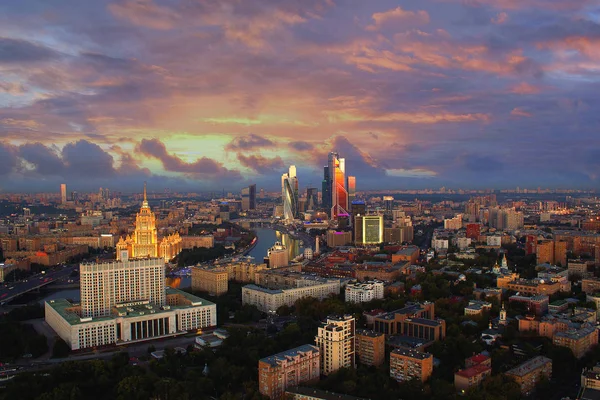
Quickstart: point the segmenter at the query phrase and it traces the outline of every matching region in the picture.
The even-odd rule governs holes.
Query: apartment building
[[[192,267],[192,289],[204,292],[208,292],[210,295],[217,296],[227,293],[228,289],[228,285],[229,275],[226,269],[221,267],[211,268],[206,267],[202,268],[196,267]]]
[[[385,361],[385,335],[371,330],[357,329],[356,332],[356,354],[358,359],[361,364],[372,366],[381,366]]]
[[[296,301],[304,297],[313,297],[322,300],[332,294],[338,295],[340,292],[340,281],[336,279],[313,280],[311,285],[286,289],[271,289],[252,284],[246,285],[242,288],[242,303],[245,304],[255,305],[260,311],[264,312],[275,311],[282,305],[293,306]]]
[[[491,358],[481,354],[465,359],[465,369],[460,370],[455,373],[454,380],[456,390],[460,393],[464,393],[470,388],[479,386],[492,372],[491,363]]]
[[[565,331],[555,333],[553,337],[553,344],[571,349],[576,358],[580,359],[594,346],[598,344],[598,329],[592,325],[585,325],[578,329],[572,329]]]
[[[415,379],[425,382],[429,379],[433,371],[433,357],[431,354],[422,352],[415,350],[403,348],[394,349],[390,354],[390,377],[399,382],[408,381]]]
[[[347,285],[345,291],[345,301],[355,303],[362,303],[371,301],[377,299],[384,299],[384,286],[383,282],[379,281],[366,281],[368,282],[356,283]]]
[[[355,319],[349,315],[345,315],[340,317],[336,316],[328,317],[326,322],[319,329],[315,340],[321,355],[321,370],[323,375],[328,375],[342,368],[350,367],[354,367],[355,363],[355,353],[356,349],[355,340]]]
[[[521,393],[525,396],[529,396],[534,391],[535,387],[544,377],[550,379],[552,372],[552,360],[543,356],[537,356],[506,372],[507,376],[514,378],[521,389]]]
[[[259,377],[259,389],[260,393],[272,399],[276,400],[285,398],[287,388],[318,381],[320,376],[320,356],[319,349],[315,346],[306,344],[302,346],[261,359],[258,363]]]

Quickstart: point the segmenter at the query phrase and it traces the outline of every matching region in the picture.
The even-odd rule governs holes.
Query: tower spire
[[[144,184],[143,195],[143,204],[144,206],[148,206],[147,195],[147,184],[145,180]]]

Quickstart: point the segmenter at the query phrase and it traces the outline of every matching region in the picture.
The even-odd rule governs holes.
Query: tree
[[[52,358],[64,358],[68,356],[70,352],[70,348],[64,340],[60,338],[58,338],[55,342],[53,346],[52,353]]]

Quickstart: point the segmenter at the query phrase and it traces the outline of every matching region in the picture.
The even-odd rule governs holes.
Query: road
[[[64,279],[69,277],[70,275],[77,267],[76,265],[69,265],[71,266],[59,267],[56,269],[48,271],[44,274],[39,274],[29,277],[25,280],[16,282],[7,282],[3,285],[0,285],[0,304],[3,304],[16,298],[28,292]]]

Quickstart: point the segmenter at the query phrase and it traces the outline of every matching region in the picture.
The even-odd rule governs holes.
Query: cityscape
[[[599,110],[600,5],[594,0],[376,0],[358,3],[345,0],[184,0],[0,1],[0,400],[393,400],[518,400],[600,400],[600,135]]]

